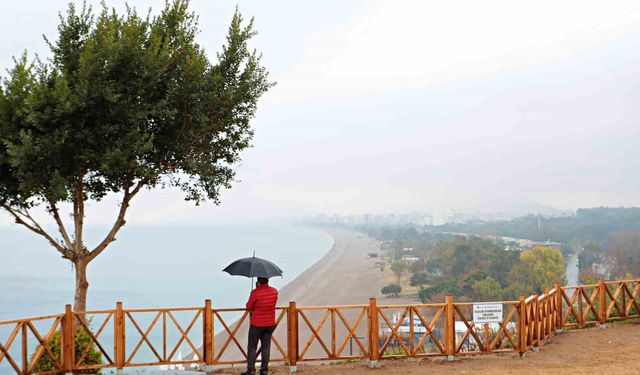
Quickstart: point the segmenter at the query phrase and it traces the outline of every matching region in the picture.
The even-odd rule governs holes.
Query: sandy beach
[[[279,296],[279,305],[284,305],[293,300],[300,306],[317,305],[358,304],[368,303],[369,298],[377,295],[384,284],[384,275],[375,264],[377,259],[368,257],[368,252],[379,252],[380,245],[378,241],[370,238],[363,234],[352,231],[333,229],[327,231],[334,239],[334,246],[323,258],[281,289]]]
[[[385,275],[376,264],[377,258],[369,258],[368,253],[379,252],[380,242],[355,231],[332,229],[327,231],[334,239],[334,246],[316,263],[282,288],[279,292],[278,306],[288,306],[290,301],[295,301],[298,307],[313,306],[367,304],[370,297],[377,296],[385,281]],[[325,311],[309,310],[304,313],[311,324],[325,341],[329,340],[331,323],[327,322],[318,330]],[[311,329],[304,319],[299,318],[299,338],[300,352],[304,350],[311,337]],[[220,360],[225,361],[243,360],[244,358],[235,342],[230,341]],[[304,354],[305,359],[326,354],[317,340],[313,340]],[[284,320],[278,327],[274,334],[275,339],[286,349],[286,324]],[[245,350],[248,325],[247,318],[235,335],[241,347]],[[342,312],[351,326],[357,320],[363,309],[353,309]],[[221,347],[228,341],[229,335],[224,331],[215,336],[216,356]],[[347,332],[339,318],[334,316],[337,322],[336,333],[341,342],[346,336]],[[365,335],[366,315],[356,330],[359,336]],[[272,345],[272,359],[283,358],[276,346]],[[342,353],[348,356],[349,350],[353,351],[353,342],[351,348]],[[230,329],[235,328],[235,323]]]

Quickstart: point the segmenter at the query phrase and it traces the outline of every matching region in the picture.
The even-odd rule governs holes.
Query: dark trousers
[[[270,356],[271,336],[276,326],[260,327],[250,325],[248,336],[248,359],[247,368],[250,373],[255,372],[256,353],[258,340],[261,344],[261,371],[267,372]]]

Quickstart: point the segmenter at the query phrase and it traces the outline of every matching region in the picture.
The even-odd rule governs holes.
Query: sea
[[[129,225],[123,228],[113,243],[89,265],[88,274],[89,284],[87,310],[115,309],[116,302],[122,302],[125,309],[130,308],[179,307],[203,306],[205,299],[211,299],[214,307],[243,307],[252,287],[251,279],[227,274],[221,270],[236,259],[254,255],[275,262],[284,272],[283,277],[271,278],[271,285],[280,288],[318,261],[333,245],[333,238],[328,234],[315,228],[282,223],[235,223],[229,224],[141,226]],[[62,313],[66,304],[73,305],[74,291],[74,269],[47,242],[24,228],[12,225],[0,227],[0,321]],[[108,227],[94,226],[86,229],[85,241],[88,245],[95,244],[107,233]],[[9,327],[0,327],[0,342],[6,342]],[[0,373],[6,373],[7,360],[0,364]],[[185,329],[190,318],[180,322]],[[106,332],[104,337],[110,339],[111,332]]]

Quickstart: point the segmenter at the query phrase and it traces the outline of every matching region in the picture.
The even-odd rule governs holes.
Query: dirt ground
[[[470,374],[477,375],[500,374],[576,374],[584,375],[591,374],[640,374],[640,323],[632,324],[611,324],[605,329],[595,328],[567,331],[553,337],[551,342],[543,346],[538,353],[530,352],[522,359],[516,354],[476,356],[457,356],[452,363],[441,358],[425,359],[391,360],[381,361],[378,369],[369,369],[366,362],[341,363],[328,365],[298,365],[298,373],[303,374],[339,374],[352,375],[401,374],[405,375],[430,374]],[[270,374],[289,374],[288,367],[272,367]],[[241,369],[226,369],[223,374],[239,374]]]

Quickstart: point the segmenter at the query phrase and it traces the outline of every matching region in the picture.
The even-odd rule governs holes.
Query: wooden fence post
[[[583,299],[584,287],[580,286],[575,289],[579,294],[578,297],[578,310],[579,316],[577,320],[580,326],[584,325],[585,321],[585,317],[583,313]]]
[[[214,344],[213,319],[212,304],[210,299],[206,299],[205,302],[203,314],[203,351],[204,371],[207,372],[213,371],[214,359]]]
[[[549,342],[551,334],[551,304],[549,292],[549,288],[544,288],[543,291],[543,329],[544,341],[545,343]]]
[[[598,287],[599,299],[599,322],[601,328],[606,328],[607,319],[606,308],[606,289],[605,291],[606,285],[603,279],[600,279]]]
[[[375,369],[378,365],[379,353],[379,332],[378,313],[377,302],[376,298],[370,298],[369,301],[368,322],[369,336],[369,347],[370,367]]]
[[[21,330],[21,347],[22,371],[19,375],[28,375],[29,362],[28,343],[28,325],[26,321],[24,321],[20,324]]]
[[[484,351],[485,353],[489,353],[491,352],[490,343],[491,345],[490,334],[490,328],[488,323],[484,323],[483,326],[483,341]]]
[[[288,360],[289,364],[291,373],[297,373],[298,346],[298,313],[295,301],[289,302],[287,325]]]
[[[540,326],[539,333],[539,346],[543,346],[546,341],[546,320],[545,309],[546,303],[545,298],[544,287],[542,293],[539,299],[539,322]]]
[[[533,294],[534,298],[532,302],[533,304],[533,351],[538,353],[539,349],[540,327],[541,326],[540,321],[540,316],[539,295],[536,293]]]
[[[336,312],[336,308],[331,308],[329,309],[330,313],[331,333],[331,339],[330,358],[335,358],[336,356],[336,318],[335,320]]]
[[[61,344],[63,365],[63,369],[66,374],[72,374],[75,366],[75,336],[74,317],[71,306],[72,305],[68,304],[65,307],[65,313],[62,321]]]
[[[557,301],[554,294],[552,295],[550,291],[548,296],[549,300],[549,312],[548,310],[549,316],[549,335],[551,336],[555,335],[556,325],[556,303]]]
[[[526,329],[527,331],[526,322],[526,311],[525,296],[521,294],[519,297],[519,308],[518,325],[519,347],[519,354],[521,358],[524,357],[525,353],[527,350]]]
[[[451,294],[447,294],[445,298],[445,304],[446,302],[445,311],[445,349],[448,361],[453,361],[455,352],[455,325],[454,310],[453,297]]]
[[[409,345],[410,352],[410,356],[415,356],[415,350],[416,352],[414,336],[415,338],[414,321],[414,312],[413,308],[409,308],[409,324],[410,347]]]
[[[625,283],[624,281],[620,283],[621,291],[622,291],[621,296],[621,301],[622,317],[627,317],[626,302],[626,281]]]
[[[556,293],[556,332],[562,331],[563,325],[563,291],[560,283],[556,281],[555,285]]]
[[[114,352],[116,369],[118,374],[122,374],[124,373],[123,369],[125,365],[126,360],[125,343],[125,319],[122,304],[122,302],[117,302],[116,307],[114,319]]]

